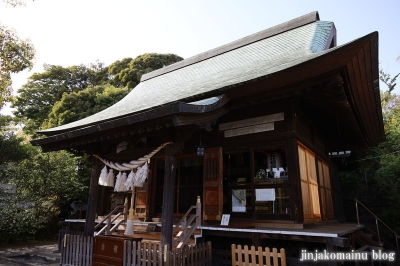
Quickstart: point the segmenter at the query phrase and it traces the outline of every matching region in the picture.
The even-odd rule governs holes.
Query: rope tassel
[[[113,170],[114,169],[110,169],[108,174],[107,176],[107,180],[105,184],[104,185],[104,186],[113,187],[114,187],[115,177]]]
[[[99,185],[106,186],[107,180],[107,175],[108,173],[107,166],[103,166],[105,167],[101,170],[101,172],[98,183]]]

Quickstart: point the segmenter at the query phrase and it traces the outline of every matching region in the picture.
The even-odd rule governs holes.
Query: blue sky
[[[379,31],[379,58],[381,68],[393,76],[400,72],[400,61],[395,61],[400,55],[400,0],[363,0],[332,1],[294,0],[181,0],[153,0],[143,1],[121,0],[27,0],[26,7],[10,8],[0,3],[0,23],[16,30],[20,37],[30,38],[37,52],[33,70],[13,76],[14,90],[18,89],[32,73],[43,71],[43,63],[66,66],[94,63],[97,59],[107,65],[117,60],[150,52],[163,53],[174,53],[186,58],[227,43],[313,11],[318,11],[321,19],[334,22],[337,30],[338,45],[345,43],[375,31]],[[396,93],[400,92],[398,87]]]

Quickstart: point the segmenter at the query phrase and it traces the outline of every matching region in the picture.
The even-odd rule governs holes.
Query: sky
[[[13,87],[15,92],[26,82],[28,77],[36,72],[42,72],[44,64],[60,65],[64,67],[82,64],[89,65],[97,60],[107,65],[127,57],[133,58],[144,53],[173,53],[185,58],[190,57],[292,19],[318,10],[321,20],[334,22],[337,32],[337,44],[341,45],[375,31],[379,31],[379,56],[380,68],[393,76],[400,72],[400,61],[395,61],[400,55],[400,0],[345,0],[328,1],[322,0],[171,0],[149,0],[143,1],[123,0],[27,0],[26,6],[13,8],[0,3],[0,24],[15,29],[20,38],[29,38],[36,50],[35,64],[32,70],[13,75]],[[1,111],[6,114],[11,111],[8,107]],[[400,84],[395,92],[400,94]],[[386,89],[381,83],[381,90]]]

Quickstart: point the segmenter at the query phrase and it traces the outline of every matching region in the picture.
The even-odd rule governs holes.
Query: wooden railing
[[[189,209],[181,219],[176,225],[173,231],[173,235],[177,234],[176,235],[172,242],[172,247],[176,246],[178,248],[182,248],[187,242],[190,237],[194,232],[201,224],[201,205],[200,196],[198,196],[197,199],[196,205],[190,207]],[[196,208],[196,213],[191,215],[189,219],[188,217],[194,208],[195,210]]]
[[[64,266],[65,265],[75,265],[88,266],[92,265],[92,258],[94,241],[94,237],[89,236],[71,235],[66,234],[64,237],[61,250],[61,258],[60,265]]]
[[[124,223],[127,221],[128,209],[128,202],[126,198],[124,204],[125,205],[120,205],[118,206],[110,213],[105,217],[95,226],[94,230],[95,230],[105,224],[97,233],[99,235],[103,233],[107,235],[112,233],[113,232],[118,228],[120,224]],[[118,221],[113,227],[113,223],[122,215],[123,215],[123,219]],[[122,214],[120,211],[122,208]],[[115,215],[113,219],[112,215]]]
[[[126,266],[147,265],[162,266],[195,266],[199,265],[212,266],[212,247],[211,242],[203,243],[192,246],[186,246],[172,250],[169,249],[167,244],[163,251],[161,244],[157,243],[135,242],[129,241],[125,241],[124,246],[124,250],[123,265]]]
[[[232,266],[257,266],[261,265],[272,266],[270,265],[276,266],[280,265],[285,266],[287,265],[286,260],[286,256],[285,249],[281,248],[279,254],[276,248],[272,248],[272,252],[267,246],[264,250],[261,246],[257,250],[252,245],[250,251],[246,244],[243,249],[241,245],[236,246],[234,243],[231,247],[232,257]]]

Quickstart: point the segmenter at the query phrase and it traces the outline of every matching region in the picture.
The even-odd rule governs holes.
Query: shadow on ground
[[[24,242],[15,242],[10,244],[2,243],[0,245],[0,266],[7,265],[7,266],[26,265],[59,265],[61,253],[54,253],[55,250],[57,250],[57,240],[51,240],[42,240],[44,241],[31,240]]]

